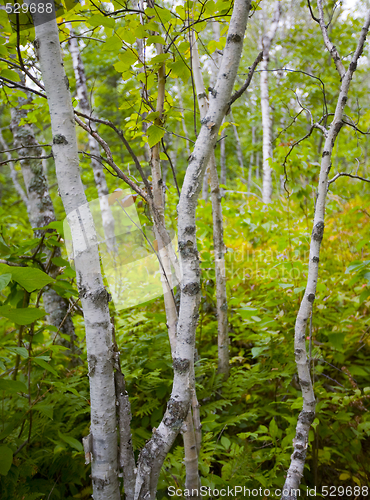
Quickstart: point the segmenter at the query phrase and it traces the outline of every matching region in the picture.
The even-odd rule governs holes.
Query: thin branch
[[[293,118],[293,120],[284,128],[280,131],[272,142],[272,144],[276,142],[279,137],[285,132],[293,125],[304,110],[305,109],[301,109]],[[289,113],[289,108],[288,111]]]
[[[176,173],[171,159],[167,151],[163,138],[162,137],[161,141],[164,153],[166,156],[170,164],[172,172],[175,185],[179,196],[180,196],[180,191],[177,180],[176,175]]]
[[[319,22],[322,33],[323,38],[325,45],[331,56],[333,60],[337,70],[342,80],[346,72],[346,71],[342,62],[338,51],[334,45],[329,38],[327,31],[327,27],[324,21],[324,14],[323,9],[322,0],[317,0],[317,4],[319,12]]]
[[[361,134],[364,135],[370,135],[370,132],[366,132],[362,131],[355,125],[347,122],[343,120],[342,123],[351,127]]]
[[[258,64],[262,61],[263,57],[263,51],[261,51],[258,55],[257,57],[250,68],[245,82],[240,89],[233,94],[228,104],[229,108],[246,90],[249,86],[251,82],[254,73]]]
[[[340,177],[344,176],[359,180],[370,183],[370,179],[363,178],[363,177],[347,173],[337,173],[333,178],[328,181],[328,183],[329,185],[334,182]]]
[[[318,18],[316,17],[315,16],[312,9],[311,5],[310,0],[307,0],[308,5],[312,19],[315,21],[319,24],[320,24],[320,22]]]
[[[45,87],[26,69],[23,60],[20,47],[20,32],[19,19],[19,15],[17,12],[16,17],[16,24],[17,38],[17,42],[16,46],[20,68],[38,87],[45,91]]]
[[[19,157],[14,159],[10,159],[0,162],[0,166],[11,162],[16,162],[26,160],[30,160],[47,159],[53,157],[53,154],[49,154],[51,155],[41,156],[33,156],[35,157],[29,156]]]
[[[151,191],[151,187],[146,177],[139,161],[137,157],[133,151],[130,145],[124,136],[123,132],[119,129],[111,122],[107,120],[98,119],[88,115],[78,112],[75,109],[75,114],[83,117],[89,120],[106,125],[113,129],[122,141],[134,162],[136,167],[140,174],[147,190],[148,197],[152,197]],[[98,136],[98,134],[88,127],[80,120],[76,119],[77,123],[81,126],[95,138],[96,138],[94,134],[98,137],[97,141],[101,144],[103,148],[106,152],[109,159],[114,164],[109,163],[119,176],[122,174],[125,178],[129,179],[119,168],[113,161],[112,154],[107,144],[103,139]],[[141,193],[131,186],[141,197]],[[139,187],[135,185],[137,189],[141,189]],[[130,182],[134,185],[134,184],[130,179]],[[145,196],[144,199],[148,199]],[[124,180],[122,176],[121,178]]]
[[[0,76],[0,81],[1,81],[9,88],[14,88],[18,88],[27,92],[31,92],[41,97],[46,98],[47,98],[47,96],[36,90],[21,84],[17,82],[15,82],[1,75]],[[5,84],[7,83],[13,85],[12,87],[8,85]]]
[[[5,264],[9,266],[18,267],[28,267],[24,264],[20,264],[9,261],[8,260],[0,259],[0,262],[1,264]]]
[[[107,155],[107,162],[113,169],[117,174],[119,178],[123,180],[138,194],[146,201],[148,202],[148,197],[151,197],[151,190],[147,193],[144,191],[127,176],[123,173],[121,169],[115,164],[111,151],[107,143],[100,137],[98,133],[94,131],[75,115],[75,121],[87,132],[93,136],[96,140],[103,148]],[[104,122],[104,120],[93,119],[95,121]],[[112,124],[115,130],[117,130],[115,126]],[[81,112],[77,114],[82,115]]]
[[[256,72],[264,71],[275,72],[284,71],[294,73],[300,73],[310,77],[319,81],[322,88],[323,97],[324,105],[324,114],[328,116],[327,104],[325,88],[325,85],[322,79],[309,73],[302,70],[295,70],[288,68],[278,68],[276,69],[256,70]]]
[[[310,136],[311,135],[313,130],[314,130],[314,126],[312,126],[307,134],[303,137],[291,145],[291,146],[287,154],[284,159],[283,164],[285,178],[284,181],[284,188],[288,195],[290,194],[287,188],[286,189],[286,184],[288,181],[287,173],[286,168],[286,163],[288,158],[292,152],[295,147]]]
[[[35,145],[29,146],[23,146],[22,144],[22,146],[10,149],[5,149],[2,151],[0,151],[0,155],[2,153],[6,154],[6,153],[22,149],[28,149],[26,148],[34,149],[35,147]],[[40,147],[52,147],[52,144],[39,144]]]

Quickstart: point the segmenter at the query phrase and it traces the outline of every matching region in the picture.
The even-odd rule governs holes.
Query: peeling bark
[[[263,54],[263,58],[260,64],[260,68],[261,74],[260,78],[261,100],[262,123],[263,139],[263,185],[262,192],[263,202],[267,204],[271,202],[272,190],[272,181],[270,161],[272,157],[272,125],[269,101],[268,76],[269,53],[271,45],[276,33],[279,21],[281,9],[281,2],[277,0],[275,4],[274,16],[269,31],[263,35],[262,42]]]
[[[77,144],[73,110],[70,93],[67,85],[60,46],[58,29],[55,17],[46,23],[41,14],[33,14],[35,28],[37,53],[49,106],[53,139],[53,150],[60,193],[67,216],[79,210],[84,227],[89,227],[90,245],[86,250],[79,226],[72,223],[71,228],[74,250],[77,281],[84,313],[89,371],[91,411],[91,472],[94,500],[120,500],[118,475],[115,391],[113,368],[112,332],[108,304],[108,295],[104,287],[101,275],[96,235],[93,222],[80,177]]]
[[[297,315],[295,329],[294,352],[303,399],[303,408],[298,418],[295,437],[293,441],[294,450],[292,456],[284,487],[289,494],[281,496],[282,500],[292,500],[296,498],[294,491],[299,488],[305,463],[309,432],[310,428],[315,416],[315,400],[306,349],[305,340],[307,323],[312,313],[313,305],[315,300],[319,269],[320,251],[325,225],[325,209],[328,187],[328,177],[331,166],[331,162],[334,145],[343,123],[343,114],[346,103],[351,80],[359,57],[361,55],[370,24],[370,10],[368,10],[366,21],[362,29],[360,38],[350,64],[342,79],[341,85],[333,120],[328,131],[324,129],[325,137],[324,151],[322,155],[313,227],[311,238],[306,290]]]

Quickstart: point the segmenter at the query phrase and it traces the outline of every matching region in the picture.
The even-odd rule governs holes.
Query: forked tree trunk
[[[180,426],[187,416],[190,402],[191,379],[194,367],[194,348],[200,296],[200,276],[199,261],[196,240],[196,228],[195,211],[205,169],[211,156],[222,120],[227,109],[240,60],[244,36],[250,8],[250,0],[236,0],[231,18],[224,56],[217,81],[214,95],[211,99],[209,110],[204,120],[193,151],[185,177],[178,207],[178,232],[179,248],[182,267],[181,299],[177,333],[176,351],[174,358],[174,379],[172,392],[163,420],[157,428],[154,435],[141,452],[138,462],[136,490],[137,499],[154,500],[158,476],[165,457],[180,430]]]
[[[328,178],[331,167],[332,154],[335,142],[343,124],[343,115],[347,100],[351,80],[357,66],[358,59],[362,52],[364,43],[369,29],[370,21],[370,10],[368,10],[366,21],[362,29],[359,41],[347,71],[343,67],[339,54],[328,38],[327,31],[323,17],[322,1],[318,0],[319,19],[325,43],[333,58],[341,78],[340,90],[333,119],[329,129],[319,128],[323,131],[325,139],[324,149],[322,155],[315,210],[310,246],[307,283],[305,292],[296,318],[294,350],[298,373],[303,399],[303,408],[299,416],[293,446],[294,450],[291,459],[291,463],[286,478],[284,489],[288,494],[282,494],[282,500],[293,500],[297,497],[294,490],[298,489],[302,478],[305,462],[310,428],[315,416],[315,399],[310,372],[305,343],[307,323],[312,313],[313,305],[315,300],[318,278],[320,251],[325,226],[324,221],[326,200],[329,182]]]
[[[272,178],[270,160],[272,157],[272,126],[269,100],[268,73],[269,54],[271,45],[276,33],[280,16],[281,6],[281,2],[277,0],[275,4],[274,17],[268,33],[264,34],[262,40],[263,58],[260,64],[260,76],[261,105],[262,121],[263,143],[263,185],[262,192],[263,202],[267,204],[271,202],[272,190]]]
[[[26,190],[27,201],[26,205],[30,223],[36,237],[41,237],[45,231],[36,228],[41,228],[56,220],[54,209],[49,193],[41,159],[25,159],[20,161],[21,168]],[[13,143],[15,147],[25,147],[18,150],[18,157],[35,157],[42,156],[42,150],[35,137],[32,124],[25,123],[20,125],[22,119],[26,119],[28,111],[21,107],[31,101],[20,96],[18,106],[11,108],[11,128],[13,136]],[[50,324],[60,329],[61,333],[69,336],[71,340],[62,342],[70,348],[73,355],[75,346],[75,332],[73,322],[68,312],[69,308],[68,300],[61,297],[50,287],[45,287],[43,294],[44,307],[48,315],[47,319]],[[39,252],[46,254],[46,263],[49,268],[45,270],[51,277],[55,278],[59,272],[59,267],[51,262],[52,258],[61,257],[60,247],[55,247],[52,251],[44,245]]]
[[[84,239],[79,224],[71,224],[71,228],[77,277],[77,282],[84,314],[90,384],[91,418],[91,428],[90,432],[93,493],[94,500],[120,500],[120,494],[118,476],[116,403],[113,368],[112,333],[108,304],[108,294],[104,287],[100,269],[99,257],[95,229],[80,177],[78,154],[73,108],[61,54],[58,29],[54,12],[46,22],[46,14],[33,14],[36,38],[34,43],[40,66],[49,106],[53,141],[53,151],[59,188],[62,200],[67,216],[79,210],[80,221],[87,230],[88,248],[84,245]]]
[[[106,179],[102,163],[98,159],[100,156],[100,151],[99,144],[90,134],[88,135],[89,149],[91,156],[91,164],[98,193],[102,218],[102,223],[106,242],[108,250],[113,251],[115,246],[114,231],[114,219],[109,205],[107,196],[109,193]],[[89,99],[84,66],[81,56],[77,39],[75,36],[71,23],[65,24],[70,31],[70,37],[68,40],[69,49],[71,54],[76,83],[77,97],[79,101],[80,111],[89,116],[92,112]]]
[[[176,328],[178,319],[178,315],[174,297],[172,292],[173,284],[170,260],[167,248],[157,228],[155,226],[156,237],[158,244],[158,251],[161,262],[161,276],[166,314],[167,324],[171,348],[171,353],[174,360],[176,350]],[[182,428],[182,433],[184,444],[186,475],[186,487],[191,491],[199,490],[200,484],[198,469],[198,452],[196,442],[195,429],[200,428],[200,422],[196,418],[193,424],[193,418],[192,409],[189,408],[188,415],[185,423]],[[165,226],[164,207],[164,186],[161,169],[160,152],[160,144],[158,143],[151,148],[151,158],[150,162],[152,175],[153,197],[153,203],[156,209],[162,225]],[[155,121],[156,126],[162,126],[165,97],[165,66],[163,65],[159,68],[158,75],[158,88],[156,110],[158,116]],[[191,392],[192,396],[191,400],[197,409],[199,406],[196,396],[195,383],[194,377],[191,377]],[[156,44],[157,55],[164,53],[162,44]],[[200,416],[194,411],[194,417]],[[154,8],[154,2],[149,5]],[[192,496],[189,498],[198,498],[198,496]]]
[[[227,309],[226,279],[225,274],[225,247],[223,237],[223,221],[220,190],[214,151],[213,151],[209,160],[208,167],[210,174],[211,194],[213,221],[213,233],[216,285],[217,314],[218,330],[218,372],[228,377],[229,372],[229,341],[228,332]],[[190,33],[191,41],[191,51],[193,75],[195,84],[201,120],[204,120],[208,111],[208,105],[199,58],[197,43],[194,31]]]

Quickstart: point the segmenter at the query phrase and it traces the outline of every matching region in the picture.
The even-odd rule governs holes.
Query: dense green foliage
[[[309,17],[305,2],[293,2],[274,45],[270,69],[289,68],[298,72],[279,71],[270,75],[270,91],[274,122],[274,203],[265,207],[260,200],[261,176],[261,137],[258,72],[249,91],[232,107],[244,155],[244,172],[238,164],[231,124],[226,126],[227,191],[222,203],[225,222],[231,370],[227,381],[217,374],[217,329],[211,202],[200,200],[197,213],[197,230],[202,271],[202,297],[196,349],[196,382],[201,411],[203,436],[199,467],[203,486],[282,487],[289,464],[297,417],[302,405],[294,358],[294,323],[306,282],[309,245],[323,138],[317,130],[287,156],[292,144],[307,134],[311,114],[317,122],[326,106],[333,113],[340,81],[325,49],[317,26]],[[79,306],[75,275],[66,258],[62,229],[64,211],[58,194],[52,160],[48,160],[48,180],[57,218],[42,239],[34,239],[25,208],[12,185],[7,164],[0,167],[0,258],[23,268],[0,263],[0,391],[2,397],[0,431],[0,495],[3,500],[20,500],[89,498],[92,492],[81,440],[89,431],[89,390],[83,319]],[[343,177],[330,186],[318,287],[312,322],[312,343],[307,332],[315,394],[319,404],[310,439],[302,488],[326,485],[370,485],[370,416],[369,317],[370,303],[369,184]],[[185,142],[174,134],[184,136],[182,115],[191,140],[195,139],[193,101],[184,7],[164,5],[160,12],[146,10],[149,17],[143,28],[134,12],[117,19],[99,14],[91,1],[65,15],[72,20],[82,11],[75,29],[93,38],[84,40],[82,54],[96,114],[122,128],[149,172],[143,153],[144,143],[154,144],[162,138],[174,165],[180,187],[188,159]],[[162,297],[129,310],[111,312],[133,414],[132,431],[136,455],[162,418],[172,386],[172,364]],[[347,172],[369,177],[367,137],[347,126],[341,131],[332,162],[332,172]],[[42,306],[42,292],[49,286],[78,306],[70,309],[77,335],[77,353],[71,354],[56,328],[47,324]],[[346,112],[348,121],[366,132],[370,124],[369,91],[369,60],[366,52],[354,77]],[[329,33],[343,56],[353,52],[362,21],[361,15],[337,10]],[[142,129],[143,112],[152,110],[142,101],[141,84],[145,75],[152,104],[156,98],[156,70],[164,60],[168,72],[164,123],[155,125],[155,112],[144,119],[152,123],[147,133]],[[167,498],[168,485],[185,486],[184,454],[181,434],[165,461],[159,484],[158,498]],[[143,74],[134,49],[137,38],[146,37],[148,46],[158,41],[152,30],[176,36],[176,50],[161,57],[151,55]],[[44,98],[34,96],[27,119],[34,124],[39,143],[52,142],[47,107]],[[242,82],[255,55],[262,28],[257,11],[250,21],[238,83]],[[132,163],[112,129],[100,124],[97,128],[110,147],[117,164],[133,179],[136,175]],[[219,14],[223,38],[231,2],[211,1],[192,3],[194,19],[199,13],[201,20]],[[0,91],[2,112],[0,124],[9,148],[12,142],[7,106],[15,106],[21,91],[3,86]],[[167,171],[166,216],[175,230],[178,197],[167,157],[162,150],[163,169]],[[197,23],[203,62],[226,41],[214,42],[211,29],[205,21]],[[47,257],[40,251],[43,245],[62,248],[63,258],[51,259],[61,272],[54,281],[44,273]],[[81,175],[89,201],[98,196],[88,158],[81,154]],[[68,30],[61,25],[61,39],[73,96],[76,85],[67,44]],[[0,43],[1,58],[17,54],[15,33]],[[33,34],[21,31],[22,54],[29,63],[35,58],[28,46]],[[8,64],[0,62],[1,75],[18,80]],[[110,191],[122,186],[118,179],[106,173]],[[79,149],[87,151],[86,134],[78,130]],[[252,184],[247,188],[248,168],[253,168]],[[143,205],[139,211],[143,223],[148,216]],[[280,175],[286,176],[285,190],[280,189]],[[1,10],[0,23],[11,30]],[[252,144],[251,127],[256,127],[256,142]],[[178,101],[180,91],[184,102],[184,114]],[[115,9],[123,8],[114,0]]]

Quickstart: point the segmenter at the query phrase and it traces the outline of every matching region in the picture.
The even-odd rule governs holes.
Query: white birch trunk
[[[15,170],[13,161],[10,161],[9,164],[10,174],[14,187],[21,199],[24,203],[27,209],[27,213],[29,210],[29,204],[27,195],[19,182],[16,169]],[[5,155],[8,160],[12,160],[12,154],[8,151],[8,146],[5,141],[0,129],[0,144],[3,149]]]
[[[181,298],[177,334],[176,350],[174,358],[174,378],[171,396],[163,419],[150,440],[139,455],[135,500],[154,500],[159,473],[165,457],[172,445],[188,413],[191,395],[191,379],[194,363],[195,332],[198,319],[200,280],[199,260],[196,242],[196,227],[195,212],[199,193],[201,189],[204,172],[212,153],[220,126],[228,105],[240,60],[247,21],[250,8],[250,0],[236,0],[231,18],[228,36],[221,67],[208,112],[204,119],[187,169],[178,207],[178,237],[183,276],[181,286]]]
[[[109,193],[103,166],[99,161],[100,153],[99,143],[89,134],[88,137],[90,154],[95,156],[90,160],[98,193],[102,218],[102,223],[104,231],[107,247],[109,251],[113,251],[115,246],[114,231],[114,219],[108,203],[107,196]],[[69,29],[71,38],[68,39],[69,50],[71,54],[76,83],[77,97],[79,101],[79,105],[81,112],[90,116],[92,112],[88,96],[88,91],[86,81],[86,76],[84,66],[80,52],[77,38],[73,37],[74,33],[71,22],[65,25]]]
[[[269,101],[268,74],[269,53],[271,45],[276,33],[280,16],[281,6],[281,2],[278,0],[275,5],[274,17],[268,33],[264,34],[262,40],[263,58],[260,64],[260,69],[261,73],[260,80],[261,104],[263,139],[263,185],[262,192],[263,202],[267,204],[271,202],[272,190],[272,175],[271,171],[270,160],[272,157],[272,126]]]
[[[185,112],[183,100],[180,86],[178,86],[178,96],[182,114],[182,124],[184,135],[187,139],[189,137],[187,128],[185,120]],[[185,144],[187,155],[187,159],[191,154],[190,150],[189,141],[185,140]]]
[[[41,228],[56,220],[54,209],[49,193],[41,160],[23,159],[20,163],[26,191],[26,206],[29,219],[32,228]],[[61,297],[51,287],[45,287],[43,294],[43,302],[47,315],[48,323],[60,329],[61,333],[70,336],[70,342],[61,341],[70,348],[73,354],[75,349],[75,332],[73,322],[68,312],[69,304],[67,300]],[[33,157],[42,156],[42,150],[35,137],[32,124],[26,124],[20,125],[21,120],[27,118],[27,109],[22,109],[22,105],[28,104],[30,100],[20,97],[18,106],[11,108],[11,128],[13,136],[13,145],[20,148],[26,145],[25,149],[18,149],[18,156]],[[56,247],[53,252],[44,246],[39,250],[47,256],[46,264],[53,257],[61,257],[60,248]],[[59,271],[59,267],[50,262],[47,272],[51,277],[55,278]],[[34,229],[34,233],[37,238],[41,237],[45,231],[38,229]]]
[[[282,500],[294,500],[296,496],[293,490],[298,489],[302,478],[308,443],[309,430],[315,416],[315,400],[307,356],[305,341],[307,323],[311,315],[316,294],[319,267],[320,249],[325,226],[324,222],[326,201],[328,186],[328,178],[331,167],[331,162],[334,145],[343,124],[343,113],[347,101],[350,84],[353,74],[356,69],[359,56],[361,55],[370,24],[370,10],[368,10],[366,21],[362,29],[358,44],[348,68],[343,75],[333,120],[328,131],[325,131],[325,143],[322,155],[318,188],[310,247],[307,283],[305,292],[296,318],[294,350],[298,373],[303,399],[303,408],[298,418],[295,438],[293,442],[294,451],[291,457],[291,463],[286,478],[284,488],[289,494],[281,496]],[[322,3],[318,0],[318,4]]]
[[[72,238],[74,247],[77,281],[84,314],[90,382],[91,419],[90,439],[92,454],[91,466],[94,500],[120,500],[118,476],[116,403],[113,368],[112,330],[108,305],[108,295],[103,284],[100,268],[97,241],[91,214],[89,210],[80,177],[77,144],[72,103],[62,59],[58,30],[55,17],[46,23],[44,15],[34,14],[34,19],[36,38],[34,43],[38,58],[49,105],[53,140],[53,151],[59,188],[64,207],[67,215],[72,213],[84,205],[86,210],[80,209],[80,215],[85,227],[89,228],[89,247],[82,250],[81,231],[77,225],[71,224]]]
[[[161,276],[166,314],[167,324],[173,360],[175,360],[176,344],[176,329],[178,318],[177,310],[172,289],[172,277],[170,261],[168,251],[157,228],[155,228],[161,262]],[[186,486],[190,491],[199,489],[200,485],[198,469],[198,453],[195,444],[196,440],[194,431],[193,416],[190,407],[187,418],[187,425],[185,425],[182,432],[184,443],[186,475]],[[160,146],[158,142],[151,150],[151,166],[153,193],[153,203],[156,209],[162,225],[165,226],[164,207],[164,188],[161,170],[160,151]],[[155,124],[162,126],[163,113],[165,97],[165,67],[164,65],[159,68],[158,75],[158,92],[157,97],[156,110],[159,114]],[[192,378],[191,392],[196,401],[195,379]],[[158,55],[163,53],[163,49],[161,44],[156,44],[156,50]],[[199,498],[191,495],[190,498]]]
[[[208,168],[210,172],[211,194],[213,222],[213,235],[215,264],[216,286],[217,313],[218,329],[218,372],[223,374],[227,377],[229,373],[229,346],[227,312],[227,301],[225,271],[225,260],[224,256],[226,251],[223,239],[223,221],[220,190],[214,151],[213,151],[209,161]],[[196,90],[201,120],[205,118],[207,114],[209,105],[206,96],[201,68],[199,58],[197,43],[193,30],[190,35],[191,39],[191,51],[193,74]]]
[[[251,186],[252,181],[252,177],[254,162],[254,155],[255,135],[255,131],[256,129],[253,125],[252,128],[252,150],[250,156],[250,162],[248,174],[248,182],[247,186],[249,191]]]
[[[239,164],[240,167],[242,172],[243,177],[243,179],[245,174],[244,171],[244,165],[243,154],[240,140],[236,125],[235,126],[233,115],[231,110],[230,113],[230,118],[233,123],[232,124],[235,139],[236,145],[237,156]],[[226,178],[226,172],[225,174],[225,180]],[[222,184],[222,180],[221,178],[221,182]]]

